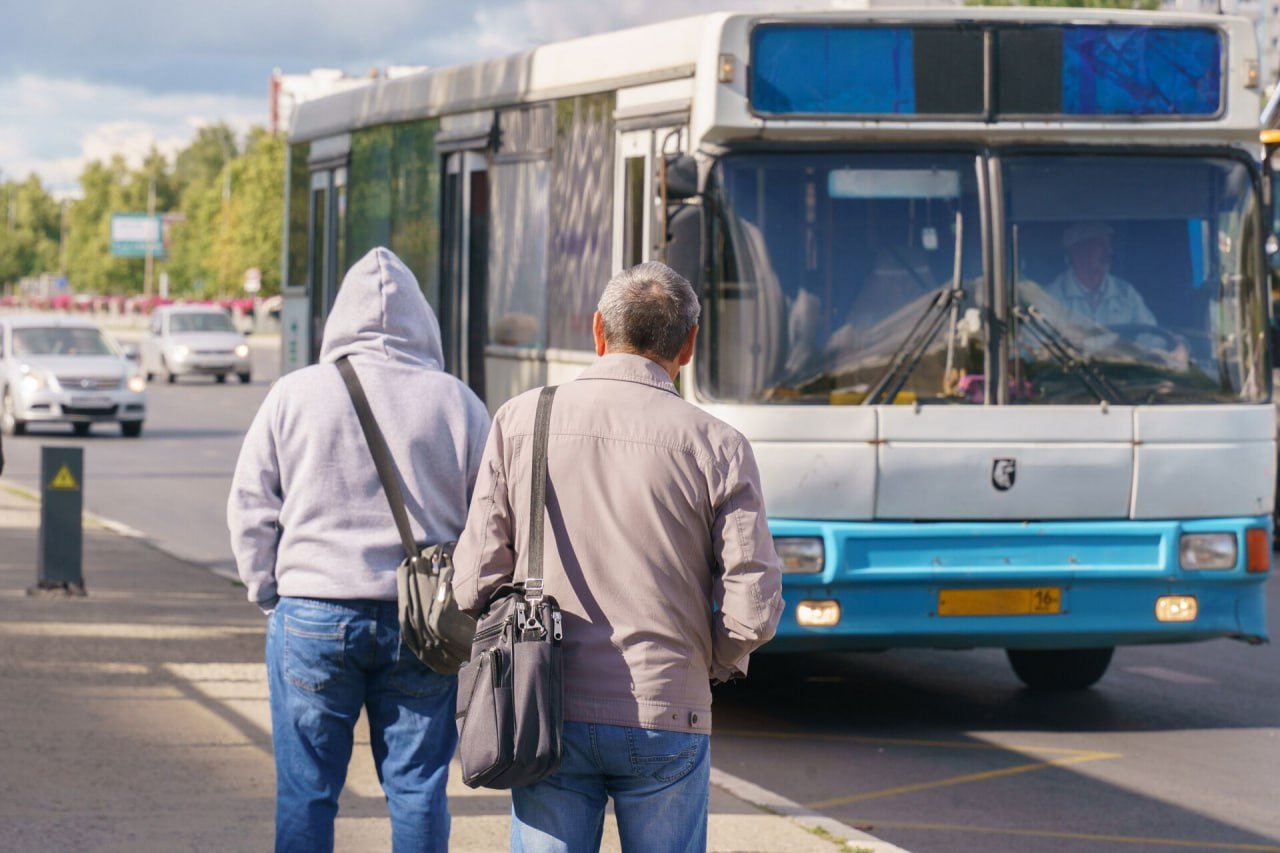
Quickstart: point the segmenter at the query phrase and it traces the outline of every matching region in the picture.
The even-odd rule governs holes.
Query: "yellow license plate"
[[[941,616],[1051,615],[1061,613],[1061,589],[1057,587],[1033,588],[957,589],[939,591],[937,612]]]

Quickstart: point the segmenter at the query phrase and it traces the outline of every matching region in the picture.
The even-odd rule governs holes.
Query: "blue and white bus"
[[[612,271],[648,259],[663,259],[691,277],[704,298],[699,350],[680,380],[684,396],[740,429],[755,445],[778,550],[785,562],[787,609],[770,651],[1003,647],[1022,681],[1037,688],[1082,689],[1102,677],[1117,645],[1231,638],[1262,643],[1276,455],[1265,253],[1268,196],[1258,162],[1258,66],[1252,25],[1242,19],[1093,10],[964,8],[926,11],[716,14],[555,44],[508,58],[383,81],[299,106],[289,141],[284,368],[311,360],[342,269],[371,246],[388,244],[413,267],[443,322],[449,367],[494,406],[531,386],[568,381],[591,361],[591,312]]]

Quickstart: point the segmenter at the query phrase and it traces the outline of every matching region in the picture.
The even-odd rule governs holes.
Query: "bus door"
[[[489,196],[487,160],[483,152],[467,150],[445,154],[444,165],[442,235],[441,318],[447,369],[467,384],[483,400],[485,392],[485,346],[487,338],[487,306],[485,296],[487,285]]]
[[[665,238],[662,226],[665,220],[659,175],[662,156],[686,152],[687,130],[683,127],[664,125],[620,130],[616,147],[615,179],[614,244],[613,266],[616,271],[650,260],[661,260],[664,256]]]
[[[346,263],[343,229],[347,199],[347,170],[345,166],[316,170],[311,173],[310,205],[308,223],[308,264],[307,287],[309,304],[310,338],[310,362],[316,362],[319,357],[324,322],[333,304]]]

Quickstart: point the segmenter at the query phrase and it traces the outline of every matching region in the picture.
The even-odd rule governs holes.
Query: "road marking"
[[[1196,685],[1215,685],[1219,683],[1215,680],[1205,677],[1157,666],[1144,666],[1142,667],[1125,667],[1125,671],[1157,679],[1179,684]]]
[[[744,779],[735,776],[712,766],[710,773],[711,783],[739,799],[767,812],[789,818],[809,830],[819,830],[844,841],[850,846],[879,853],[908,853],[901,848],[852,827],[833,818],[819,814],[798,803]]]
[[[1006,745],[982,742],[915,739],[832,734],[797,733],[726,729],[716,729],[716,736],[786,740],[806,740],[850,743],[880,746],[900,746],[942,748],[962,750],[1016,752],[1071,756],[1095,756],[1100,754],[1095,750],[1027,745]]]
[[[1098,752],[1089,754],[1069,756],[994,770],[951,777],[939,780],[917,783],[812,802],[807,805],[814,809],[823,809],[863,802],[870,800],[907,794],[925,790],[984,781],[1046,769],[1094,761],[1121,758],[1119,754]]]
[[[867,819],[856,819],[855,823],[902,829],[909,829],[1047,838],[1117,844],[1125,844],[1247,851],[1260,851],[1264,853],[1280,853],[1280,846],[1272,844],[1209,841],[1135,836],[1113,835],[977,826],[958,824],[939,824]]]

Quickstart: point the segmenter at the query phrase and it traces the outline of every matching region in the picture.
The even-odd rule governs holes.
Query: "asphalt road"
[[[1106,678],[1093,690],[1066,696],[1038,695],[1022,690],[999,651],[946,652],[902,651],[860,655],[756,657],[748,680],[717,689],[714,755],[716,767],[911,850],[986,853],[993,851],[1227,850],[1280,851],[1280,651],[1219,640],[1197,645],[1120,649]],[[255,382],[247,387],[198,379],[151,386],[148,422],[141,440],[122,440],[115,428],[102,427],[87,439],[73,439],[67,429],[52,427],[5,441],[5,479],[36,487],[41,444],[80,445],[86,449],[85,495],[88,509],[142,531],[162,549],[223,572],[231,567],[223,507],[241,437],[277,371],[278,351],[269,339],[254,340]],[[1280,638],[1280,593],[1273,579],[1269,594],[1270,634]]]
[[[234,571],[226,526],[226,502],[232,474],[245,431],[280,369],[278,337],[249,337],[253,362],[253,382],[246,386],[231,377],[226,384],[216,384],[212,377],[179,378],[172,386],[158,380],[148,385],[148,411],[142,438],[125,440],[115,424],[97,424],[87,439],[72,438],[69,425],[30,425],[26,436],[4,438],[5,466],[3,477],[31,489],[39,488],[40,446],[79,446],[85,449],[84,501],[87,509],[142,532],[165,550],[184,559],[224,573]],[[135,341],[132,335],[117,334],[121,341]]]

